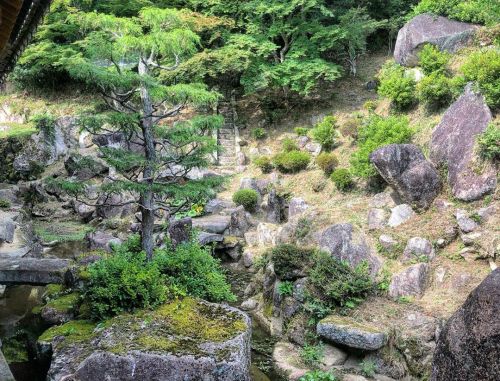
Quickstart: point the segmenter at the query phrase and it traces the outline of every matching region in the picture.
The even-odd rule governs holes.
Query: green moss
[[[46,288],[45,296],[50,299],[52,299],[60,294],[64,291],[64,287],[63,285],[55,284],[49,284]]]
[[[84,320],[74,320],[59,326],[55,326],[50,328],[46,331],[39,337],[38,341],[43,342],[50,342],[56,337],[63,336],[65,337],[64,344],[69,344],[90,341],[94,337],[95,333],[96,324],[92,322]]]
[[[79,303],[80,295],[77,291],[72,293],[68,294],[49,301],[46,305],[46,307],[52,308],[58,311],[64,312],[73,310],[77,308]]]
[[[19,337],[15,336],[14,337],[3,340],[2,345],[2,351],[6,360],[8,364],[16,363],[20,363],[27,362],[29,359],[26,342]]]
[[[0,139],[14,138],[26,136],[29,136],[37,132],[36,128],[30,123],[26,124],[14,123],[2,123],[2,127],[3,126],[9,127],[4,130],[0,130]]]
[[[345,317],[337,316],[333,315],[321,320],[321,323],[329,323],[348,328],[357,329],[367,332],[374,333],[381,333],[381,331],[375,327],[362,323],[357,322],[349,318]]]
[[[93,228],[81,223],[73,221],[56,222],[52,221],[47,222],[41,221],[34,225],[35,233],[45,242],[54,242],[52,241],[65,242],[80,241],[84,239],[85,235],[89,232],[93,230]]]
[[[270,318],[272,317],[273,310],[273,306],[271,302],[269,302],[265,304],[263,309],[263,313],[265,317]]]

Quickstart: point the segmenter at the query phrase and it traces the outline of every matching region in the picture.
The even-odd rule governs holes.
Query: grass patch
[[[32,123],[23,124],[17,123],[2,123],[0,127],[0,139],[16,138],[21,137],[30,136],[38,131]]]
[[[80,241],[84,239],[85,235],[93,230],[93,228],[75,221],[68,221],[64,222],[38,222],[34,224],[35,233],[45,242],[54,242],[52,241],[67,242]]]

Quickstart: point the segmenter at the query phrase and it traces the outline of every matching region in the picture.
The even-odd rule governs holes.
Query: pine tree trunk
[[[141,96],[143,111],[144,114],[141,120],[141,126],[144,142],[146,162],[143,174],[143,178],[144,184],[150,186],[142,194],[140,200],[142,220],[141,224],[142,230],[141,243],[142,241],[142,249],[145,251],[148,261],[151,261],[153,257],[154,243],[153,233],[154,225],[154,214],[155,209],[154,194],[152,190],[152,184],[154,180],[154,170],[156,159],[156,154],[154,142],[153,124],[153,120],[152,116],[153,110],[151,99],[147,87],[143,84],[141,87]],[[141,58],[139,65],[139,75],[148,75],[148,70],[147,66]]]

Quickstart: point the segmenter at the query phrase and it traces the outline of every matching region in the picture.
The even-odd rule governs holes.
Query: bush
[[[55,127],[57,118],[47,113],[43,114],[37,114],[33,116],[30,120],[34,124],[37,129],[43,133],[48,140],[53,141],[55,138]]]
[[[11,203],[7,200],[5,199],[1,199],[0,197],[0,208],[5,209],[7,209],[11,207]]]
[[[324,355],[324,344],[320,343],[316,345],[305,344],[303,348],[302,348],[300,352],[300,356],[305,365],[311,368],[318,368]]]
[[[373,283],[370,277],[367,264],[364,263],[353,269],[346,263],[340,261],[325,252],[317,252],[314,258],[312,267],[309,271],[309,281],[319,293],[321,300],[330,306],[349,306],[358,302],[364,298],[373,288]]]
[[[343,136],[350,137],[354,140],[357,140],[358,136],[358,131],[362,123],[362,119],[357,117],[355,118],[351,118],[345,121],[340,130]]]
[[[261,170],[264,174],[271,173],[274,167],[271,160],[268,156],[262,156],[255,159],[254,160],[254,164],[261,169]]]
[[[309,164],[311,159],[310,154],[305,152],[297,151],[293,151],[289,152],[283,152],[278,154],[274,156],[273,160],[274,164],[279,171],[283,173],[295,173],[300,171],[306,169]]]
[[[434,72],[439,71],[444,72],[447,65],[450,59],[451,55],[446,52],[442,52],[435,46],[431,44],[426,44],[423,48],[418,55],[419,59],[419,63],[424,73],[428,75]]]
[[[485,132],[478,137],[478,140],[480,156],[485,159],[495,161],[500,161],[500,129],[499,125],[491,123],[488,127]]]
[[[417,14],[428,13],[432,13],[445,16],[462,21],[490,25],[498,24],[499,7],[497,0],[421,0],[419,3],[409,15],[410,18]]]
[[[282,147],[284,152],[299,151],[299,148],[297,144],[293,139],[289,138],[285,138],[282,143]]]
[[[318,370],[313,370],[315,371],[310,371],[300,378],[299,381],[338,381],[338,380],[334,375],[329,372],[325,372]]]
[[[155,253],[154,261],[157,265],[161,273],[165,278],[170,288],[183,295],[188,295],[204,299],[213,302],[234,301],[235,297],[232,293],[219,261],[213,257],[207,249],[200,247],[198,243],[186,243],[177,246],[175,250],[160,250]]]
[[[409,142],[413,134],[412,130],[409,126],[409,122],[406,117],[396,116],[392,116],[384,118],[374,114],[359,130],[358,145],[358,149],[351,157],[352,173],[357,176],[367,178],[376,174],[376,170],[370,163],[369,157],[372,152],[381,147],[390,144],[401,144]]]
[[[342,168],[335,170],[331,175],[331,179],[334,183],[335,184],[337,189],[343,192],[353,188],[354,182],[352,175],[349,170],[344,168]]]
[[[321,153],[316,159],[316,164],[323,170],[325,174],[329,176],[335,169],[338,166],[339,162],[335,154],[329,153]]]
[[[460,69],[464,75],[467,81],[476,81],[489,106],[494,109],[500,108],[500,51],[497,49],[487,49],[470,54],[467,60]]]
[[[296,127],[294,130],[295,133],[299,136],[307,136],[310,130],[309,128],[303,127]]]
[[[299,277],[303,269],[311,262],[314,251],[309,249],[303,249],[291,244],[282,244],[273,248],[270,252],[270,258],[274,265],[274,269],[277,276],[282,280],[293,280]]]
[[[267,133],[265,129],[260,127],[252,130],[251,134],[254,139],[259,140],[265,139],[267,137]]]
[[[312,139],[321,145],[323,149],[328,150],[332,149],[335,144],[335,139],[337,135],[336,129],[337,127],[337,119],[333,116],[327,116],[313,128],[310,132]]]
[[[379,94],[388,98],[391,100],[393,106],[398,109],[405,109],[414,104],[416,83],[413,77],[405,74],[405,69],[401,66],[395,63],[385,64],[379,75],[380,79],[380,85],[378,89]]]
[[[417,91],[419,100],[423,102],[431,109],[438,109],[449,104],[453,97],[452,89],[450,79],[440,72],[434,72],[424,78],[417,84]]]
[[[256,209],[259,198],[257,191],[250,189],[240,189],[234,193],[233,198],[233,202],[237,205],[241,205],[248,211],[253,211]]]

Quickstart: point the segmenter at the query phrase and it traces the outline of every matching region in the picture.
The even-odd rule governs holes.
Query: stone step
[[[16,258],[14,259],[0,259],[0,285],[37,285],[60,284],[65,284],[72,281],[72,276],[73,262],[69,260],[59,259]]]

